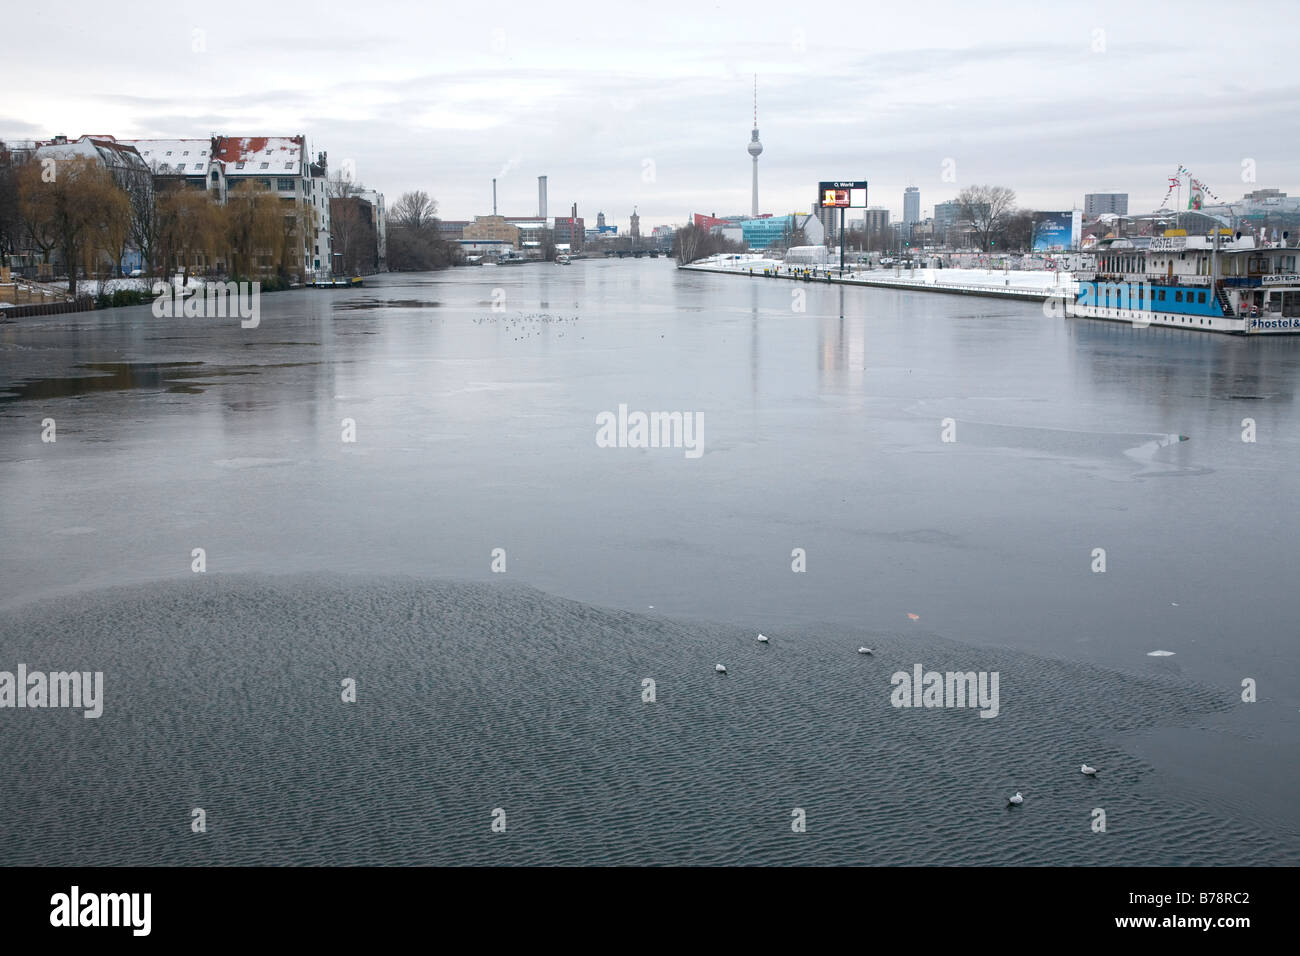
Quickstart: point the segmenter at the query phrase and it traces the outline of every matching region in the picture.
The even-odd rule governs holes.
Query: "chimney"
[[[493,190],[493,216],[497,216],[497,197],[496,178],[493,178],[492,182]]]
[[[538,217],[544,220],[547,216],[547,175],[542,175],[538,177],[538,199],[539,207]]]

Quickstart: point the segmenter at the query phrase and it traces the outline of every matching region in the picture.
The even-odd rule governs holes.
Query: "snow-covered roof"
[[[206,172],[210,158],[211,140],[206,139],[178,139],[122,140],[118,142],[134,146],[148,166],[157,173],[169,173],[199,174]]]
[[[216,137],[214,146],[215,158],[223,163],[227,176],[254,175],[281,175],[301,173],[304,156],[304,137]]]
[[[78,140],[64,143],[50,141],[39,143],[34,155],[40,158],[52,158],[56,160],[69,160],[79,158],[86,158],[102,162],[106,167],[121,168],[143,168],[145,164],[134,148],[128,144],[115,142],[111,137],[100,137],[82,136]]]

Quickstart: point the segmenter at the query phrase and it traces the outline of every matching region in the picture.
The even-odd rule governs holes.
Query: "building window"
[[[237,170],[243,170],[245,166],[245,162],[239,161],[236,165]]]
[[[279,178],[277,181],[277,188],[281,191],[291,191],[295,188],[293,178]]]
[[[260,165],[260,169],[268,169],[269,167],[269,163],[267,162],[262,162]]]

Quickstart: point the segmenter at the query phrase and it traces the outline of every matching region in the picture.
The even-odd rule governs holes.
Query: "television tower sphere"
[[[752,137],[750,142],[747,147],[747,150],[750,155],[756,158],[763,152],[763,147],[759,139],[759,131],[756,127],[752,132]]]

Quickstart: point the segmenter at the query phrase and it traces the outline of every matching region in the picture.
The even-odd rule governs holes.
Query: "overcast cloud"
[[[0,104],[0,139],[107,133],[121,138],[307,134],[314,150],[355,162],[359,180],[393,198],[417,187],[434,194],[446,219],[491,212],[491,178],[498,175],[501,213],[535,214],[537,174],[549,175],[549,215],[564,214],[572,201],[590,221],[602,209],[613,224],[624,224],[635,204],[647,225],[684,222],[691,212],[748,212],[753,73],[759,74],[760,206],[774,214],[807,209],[819,178],[867,178],[872,202],[900,215],[904,186],[920,187],[923,214],[967,184],[988,182],[1014,187],[1023,206],[1070,209],[1089,191],[1129,191],[1132,212],[1156,207],[1176,166],[1183,163],[1225,200],[1265,185],[1298,194],[1296,31],[1300,8],[1291,3],[1039,4],[721,4],[523,3],[422,5],[318,2],[295,8],[232,0],[214,7],[146,2],[112,6],[78,1],[6,10],[6,96]],[[1255,161],[1257,183],[1242,182],[1245,159]],[[941,179],[950,158],[956,182]]]

